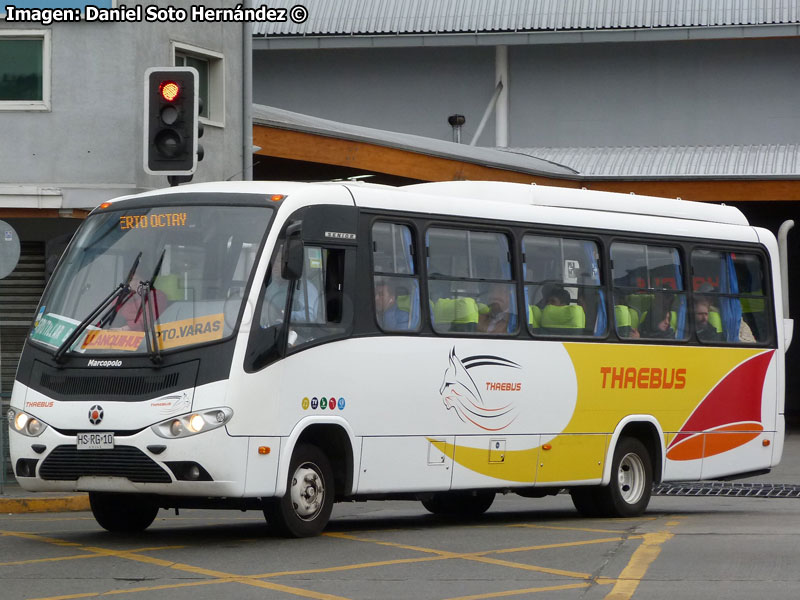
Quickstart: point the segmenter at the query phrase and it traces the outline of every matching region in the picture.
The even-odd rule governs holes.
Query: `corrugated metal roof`
[[[741,26],[800,23],[800,1],[796,0],[302,0],[309,17],[303,22],[254,22],[254,34],[264,36],[326,36],[432,34],[597,30]],[[253,4],[289,9],[298,4],[297,0],[256,0]]]
[[[536,157],[571,167],[585,177],[600,178],[668,179],[681,178],[713,178],[717,179],[748,178],[797,178],[800,174],[800,144],[782,144],[778,145],[677,146],[657,147],[557,147],[511,148],[505,150],[512,153]]]
[[[549,177],[574,178],[577,173],[571,169],[524,153],[510,153],[491,148],[472,146],[409,134],[394,132],[337,122],[254,103],[252,116],[254,125],[262,125],[295,131],[307,132],[334,138],[358,141],[444,158],[496,168]]]
[[[343,123],[263,105],[253,104],[253,124],[315,134],[341,139],[359,141],[418,153],[520,172],[576,180],[589,179],[763,179],[800,179],[800,144],[760,145],[634,147],[566,147],[488,148]]]

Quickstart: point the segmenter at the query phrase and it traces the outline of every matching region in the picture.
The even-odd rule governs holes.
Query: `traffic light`
[[[198,71],[192,67],[179,67],[159,68],[148,68],[145,74],[144,129],[144,170],[150,174],[175,175],[192,175],[196,169],[198,158],[198,132],[199,120]]]

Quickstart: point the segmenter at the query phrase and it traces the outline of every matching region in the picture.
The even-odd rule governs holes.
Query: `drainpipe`
[[[495,56],[496,84],[494,93],[482,117],[470,143],[471,146],[475,146],[493,110],[495,110],[496,124],[496,134],[495,145],[499,147],[508,147],[508,63],[507,46],[497,46]]]
[[[498,147],[508,147],[509,116],[508,55],[508,47],[504,45],[496,46],[495,59],[495,73],[496,85],[502,85],[497,101],[495,115],[496,123],[495,127],[496,131],[496,138],[495,145]]]
[[[252,106],[253,101],[252,86],[253,75],[252,62],[252,46],[253,24],[246,21],[242,23],[243,30],[242,53],[242,102],[243,164],[242,180],[250,182],[253,178],[253,161],[252,157],[253,151]],[[252,8],[253,0],[245,0],[244,9]]]
[[[787,351],[792,341],[794,324],[790,316],[789,299],[788,255],[788,234],[795,224],[793,220],[787,220],[781,224],[778,234],[780,274],[781,280],[783,312],[784,336],[785,349]]]

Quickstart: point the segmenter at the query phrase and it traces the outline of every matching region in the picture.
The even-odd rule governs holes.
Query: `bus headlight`
[[[187,437],[218,428],[229,422],[233,415],[232,409],[225,407],[206,410],[171,418],[151,426],[152,431],[158,436],[170,439]]]
[[[45,431],[47,425],[35,417],[21,410],[10,408],[7,414],[8,421],[12,430],[29,437],[36,437]]]

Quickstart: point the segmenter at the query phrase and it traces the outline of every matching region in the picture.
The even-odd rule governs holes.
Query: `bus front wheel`
[[[153,523],[159,510],[158,506],[147,497],[135,494],[123,494],[100,492],[90,492],[89,497],[91,510],[98,524],[110,532],[125,533],[132,533],[144,531]]]
[[[652,460],[644,444],[636,438],[627,437],[620,439],[616,447],[613,458],[610,483],[606,486],[578,487],[570,489],[573,504],[583,516],[631,517],[641,515],[649,503],[652,491],[653,471]]]
[[[311,537],[321,534],[328,522],[332,510],[335,492],[334,477],[330,462],[324,453],[314,445],[302,444],[296,448],[291,460],[286,493],[282,498],[269,499],[264,508],[264,513],[268,526],[281,535],[288,537]]]

